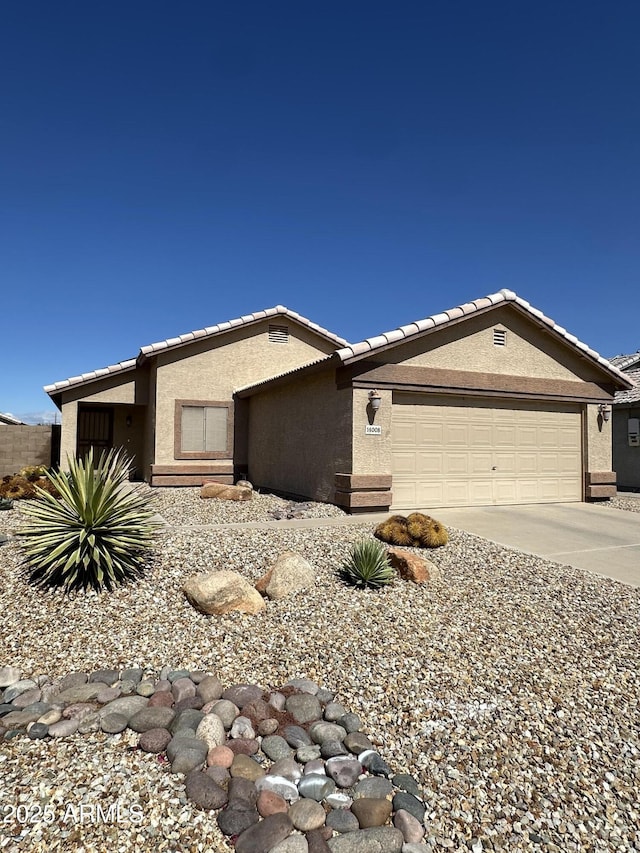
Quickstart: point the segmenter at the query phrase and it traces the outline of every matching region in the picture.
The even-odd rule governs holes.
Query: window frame
[[[175,403],[174,426],[174,458],[184,460],[227,459],[233,457],[234,413],[234,406],[233,401],[194,400],[190,399],[176,399]],[[211,408],[225,408],[227,412],[227,436],[226,449],[219,451],[183,451],[182,446],[182,410],[186,407]]]

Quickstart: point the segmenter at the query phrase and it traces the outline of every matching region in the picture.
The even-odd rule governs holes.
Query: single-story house
[[[230,482],[247,476],[255,486],[305,498],[336,503],[353,512],[500,504],[579,501],[612,496],[616,490],[612,465],[610,407],[617,391],[630,389],[633,383],[618,369],[510,290],[496,293],[352,345],[282,305],[141,348],[138,357],[44,387],[62,413],[62,458],[94,448],[124,447],[135,460],[138,475],[155,486],[197,485],[210,480]]]
[[[617,391],[613,403],[613,418],[612,431],[614,468],[617,473],[619,486],[624,489],[640,490],[640,351],[630,355],[622,355],[611,359],[611,363],[624,373],[629,379],[636,383],[632,389]]]

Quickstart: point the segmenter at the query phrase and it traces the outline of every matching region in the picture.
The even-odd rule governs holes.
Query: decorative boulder
[[[183,586],[183,591],[190,604],[205,614],[222,615],[234,609],[246,613],[253,614],[265,609],[266,605],[262,597],[250,583],[238,573],[229,571],[220,571],[207,574],[199,574],[189,577]]]
[[[295,552],[288,551],[282,553],[268,572],[255,583],[255,590],[273,600],[282,599],[297,591],[313,586],[315,582],[315,572],[309,563],[300,555]]]
[[[437,566],[432,562],[413,553],[397,548],[389,548],[387,554],[389,561],[399,574],[401,578],[418,583],[424,583],[440,576],[440,572]]]
[[[252,489],[242,485],[230,485],[212,482],[213,483],[205,483],[201,488],[200,498],[217,498],[222,500],[239,501],[246,501],[252,499]]]

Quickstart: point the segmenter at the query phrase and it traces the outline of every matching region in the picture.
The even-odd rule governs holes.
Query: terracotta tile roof
[[[270,382],[301,372],[318,364],[337,358],[344,363],[363,357],[403,340],[409,340],[425,331],[445,326],[459,318],[469,316],[503,303],[514,303],[529,315],[559,335],[589,358],[596,362],[619,382],[628,386],[630,381],[627,375],[576,337],[560,326],[511,290],[504,289],[498,292],[453,308],[354,344],[349,344],[313,364],[299,367],[262,382],[236,389],[238,393],[265,386]]]
[[[49,385],[44,386],[44,390],[49,394],[64,390],[70,387],[85,383],[111,375],[115,373],[121,373],[136,367],[137,359],[134,358],[103,368],[92,371],[64,380],[59,381]]]
[[[558,334],[588,357],[596,362],[604,369],[628,385],[628,378],[621,370],[544,314],[511,290],[504,289],[498,292],[415,322],[375,337],[338,349],[337,354],[344,363],[358,357],[367,355],[381,348],[404,339],[410,339],[424,331],[444,326],[460,317],[469,316],[480,311],[502,303],[515,303],[525,312]]]
[[[347,341],[299,314],[281,305],[276,306],[235,319],[141,347],[138,357],[44,386],[45,393],[52,394],[75,386],[134,368],[138,362],[156,354],[194,341],[221,334],[235,328],[251,324],[263,319],[281,317],[293,320],[339,346],[347,345]]]
[[[281,305],[247,315],[240,318],[192,332],[173,338],[158,342],[142,347],[140,353],[146,356],[199,339],[216,335],[237,327],[250,324],[264,319],[282,316],[293,320],[340,346],[346,345],[346,341],[297,313]]]
[[[613,401],[614,405],[627,405],[631,403],[640,403],[640,366],[635,369],[625,372],[627,378],[636,383],[631,389],[617,392]]]

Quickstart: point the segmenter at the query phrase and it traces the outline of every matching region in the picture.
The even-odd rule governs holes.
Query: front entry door
[[[83,458],[89,452],[90,448],[94,447],[94,458],[99,457],[101,452],[110,450],[113,445],[113,407],[81,407],[78,413],[77,453],[79,458]]]

